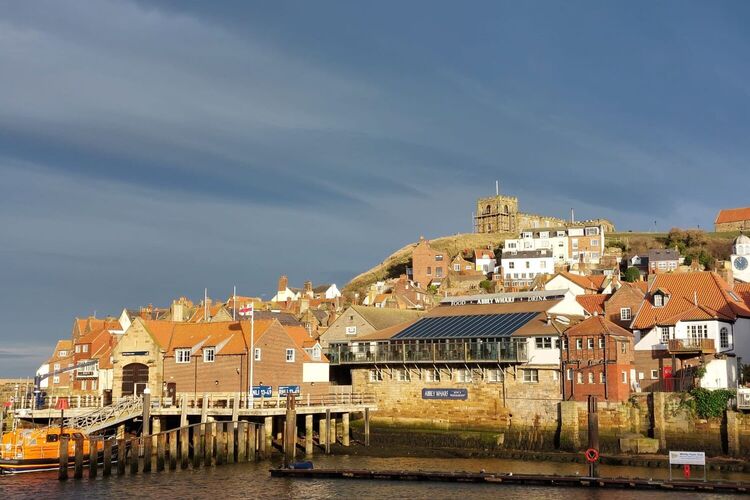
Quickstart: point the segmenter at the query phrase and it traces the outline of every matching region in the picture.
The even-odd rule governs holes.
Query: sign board
[[[260,385],[262,386],[253,386],[252,394],[254,398],[267,397],[272,397],[272,387],[270,386]]]
[[[123,356],[147,356],[149,353],[149,351],[127,351],[120,354]]]
[[[460,388],[462,389],[444,389],[440,388],[436,389],[426,389],[422,389],[422,399],[437,400],[466,400],[468,396],[468,389]]]
[[[669,461],[671,465],[694,465],[705,466],[705,452],[679,451],[669,451]]]
[[[300,395],[300,386],[298,385],[289,385],[287,386],[279,386],[279,395],[281,396],[285,396],[288,394]]]

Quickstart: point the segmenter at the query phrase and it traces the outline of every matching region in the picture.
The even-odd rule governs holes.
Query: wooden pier
[[[412,471],[404,470],[385,470],[381,471],[365,470],[315,469],[295,469],[281,468],[269,470],[272,477],[330,479],[386,480],[397,481],[417,481],[483,483],[498,485],[520,485],[533,486],[647,490],[676,491],[687,491],[726,494],[746,494],[750,492],[750,484],[734,482],[671,481],[624,478],[613,478],[549,475],[509,474],[489,473]]]

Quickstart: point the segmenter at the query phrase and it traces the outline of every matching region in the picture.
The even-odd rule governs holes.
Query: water
[[[684,493],[619,490],[607,490],[471,484],[386,481],[300,479],[271,478],[267,470],[277,462],[257,462],[181,471],[168,471],[130,476],[102,478],[101,474],[95,479],[58,481],[56,472],[28,474],[0,477],[0,499],[31,498],[79,499],[108,497],[115,498],[131,497],[176,499],[187,498],[213,498],[219,500],[238,498],[295,498],[316,499],[335,498],[378,499],[405,498],[411,499],[500,498],[525,496],[529,498],[558,500],[562,497],[615,500],[640,497],[673,499]],[[544,462],[529,462],[500,459],[472,459],[376,458],[356,456],[318,456],[314,461],[316,468],[403,469],[420,470],[505,472],[551,474],[585,474],[586,466],[581,464]],[[658,479],[667,477],[668,470],[633,467],[600,466],[601,476],[644,477]],[[749,474],[710,471],[708,479],[750,480]],[[719,495],[690,494],[691,498],[724,498]]]

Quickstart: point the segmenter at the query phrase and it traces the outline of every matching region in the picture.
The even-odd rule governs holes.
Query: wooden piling
[[[187,409],[187,397],[184,393],[180,399],[180,427],[186,427],[188,424]]]
[[[225,427],[223,422],[217,422],[216,427],[216,436],[215,438],[216,444],[215,461],[216,465],[224,465],[226,456],[225,448],[226,450],[225,437],[226,439],[225,431]]]
[[[590,395],[588,398],[588,445],[589,449],[593,449],[599,451],[599,438],[598,415],[598,402],[596,396]],[[589,477],[598,477],[598,460],[589,463]]]
[[[104,477],[110,477],[112,470],[112,439],[105,439],[103,445],[103,471],[102,473]]]
[[[342,413],[342,445],[348,447],[350,444],[350,413]]]
[[[145,473],[151,472],[152,468],[153,447],[153,439],[151,435],[147,435],[142,437],[143,443],[143,467],[142,471]]]
[[[336,418],[332,416],[330,426],[331,426],[330,435],[331,440],[331,444],[334,445],[337,443],[337,420]]]
[[[117,474],[121,476],[125,474],[126,460],[127,450],[126,445],[126,441],[123,437],[117,440]]]
[[[83,437],[79,435],[80,436],[74,438],[75,447],[74,470],[74,479],[80,479],[83,477],[84,445],[83,447],[84,442]]]
[[[369,408],[365,408],[364,415],[364,430],[365,446],[370,446],[370,415]]]
[[[248,426],[248,447],[247,460],[252,461],[256,460],[257,440],[258,439],[257,434],[258,434],[257,425],[251,422]]]
[[[195,469],[199,468],[201,464],[202,454],[202,448],[201,443],[202,439],[201,432],[204,426],[200,425],[191,427],[192,437],[193,451],[192,464]]]
[[[325,446],[325,453],[330,455],[331,433],[331,413],[330,408],[326,410],[325,434],[324,438]]]
[[[98,444],[101,440],[93,437],[89,439],[89,451],[88,458],[89,474],[89,478],[96,478],[97,474],[98,458]]]
[[[156,467],[159,472],[163,471],[165,467],[165,462],[166,440],[167,434],[164,432],[160,432],[157,437],[157,463]]]
[[[68,478],[69,445],[70,438],[66,436],[60,436],[59,443],[60,441],[59,458],[59,467],[58,480],[67,480]]]
[[[295,396],[292,394],[288,394],[286,404],[286,414],[284,434],[284,465],[289,468],[294,461],[296,452],[296,415]]]
[[[235,443],[236,445],[235,429],[236,423],[226,423],[227,441],[226,439],[227,447],[227,463],[235,463]]]
[[[206,423],[207,421],[207,414],[209,402],[207,393],[203,393],[201,408],[201,423]]]
[[[204,431],[204,465],[207,467],[212,465],[212,460],[213,460],[215,444],[214,443],[214,432],[215,424],[212,422],[208,422],[203,425]]]
[[[176,470],[177,466],[177,443],[178,439],[177,430],[173,430],[168,433],[169,443],[169,470]]]
[[[256,437],[258,445],[259,453],[259,458],[267,458],[266,443],[265,434],[266,436],[265,424],[261,424],[257,426],[256,433]]]
[[[313,414],[309,414],[305,416],[305,450],[306,456],[311,457],[313,454],[313,428],[314,430],[313,422]]]
[[[189,429],[186,427],[182,427],[179,432],[180,434],[180,445],[181,469],[187,469],[189,465]]]
[[[265,433],[264,437],[265,441],[265,457],[270,458],[272,451],[273,421],[273,417],[265,417]]]
[[[139,459],[141,448],[141,438],[130,439],[131,444],[130,449],[129,458],[130,474],[137,474],[139,469]]]
[[[247,422],[239,422],[237,425],[237,462],[241,463],[246,461],[247,447]]]

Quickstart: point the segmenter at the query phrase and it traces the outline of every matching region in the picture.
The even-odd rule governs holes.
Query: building
[[[648,252],[648,274],[656,274],[676,271],[679,265],[680,255],[677,249],[650,249]]]
[[[570,260],[574,266],[577,264],[599,264],[605,250],[605,230],[603,225],[586,224],[567,228],[568,236]]]
[[[289,288],[288,283],[288,278],[286,275],[282,275],[279,279],[277,288],[277,292],[270,301],[275,302],[283,302],[294,301],[298,300],[301,296],[301,290],[293,290]]]
[[[597,396],[603,400],[624,402],[630,397],[631,385],[636,377],[633,365],[633,336],[631,332],[609,321],[602,316],[596,315],[566,329],[562,336],[562,364],[564,376],[563,399],[568,400],[586,401],[589,395]]]
[[[750,230],[750,207],[742,207],[744,208],[723,209],[719,212],[715,220],[715,232],[721,232]]]
[[[551,251],[556,265],[561,265],[568,264],[570,260],[570,252],[567,228],[561,227],[556,228],[528,229],[522,231],[519,239],[511,239],[505,240],[504,246],[504,250],[538,250],[545,249]]]
[[[734,290],[714,272],[656,274],[652,279],[630,326],[635,335],[635,362],[638,380],[643,390],[688,390],[697,383],[706,388],[731,388],[736,386],[738,378],[737,357],[750,360],[750,308]]]
[[[644,299],[647,288],[647,282],[637,282],[633,283],[623,282],[619,288],[613,292],[603,304],[604,310],[604,315],[607,320],[625,329],[629,329],[633,319]]]
[[[483,249],[474,249],[475,269],[487,275],[495,272],[496,264],[496,260],[494,252],[490,249]]]
[[[74,374],[72,370],[66,372],[58,373],[60,370],[74,366],[73,351],[73,341],[68,339],[60,339],[56,344],[52,355],[47,362],[49,377],[46,379],[47,383],[48,394],[57,393],[66,393],[73,390],[73,386]]]
[[[545,289],[551,290],[562,289],[570,290],[576,296],[587,294],[610,294],[620,286],[619,277],[610,275],[584,275],[561,271],[555,274],[545,285]]]
[[[413,250],[412,255],[412,278],[420,287],[426,288],[432,285],[439,286],[444,278],[447,276],[448,266],[450,261],[447,253],[437,251],[431,248],[429,241],[420,236],[420,241]]]
[[[409,321],[415,320],[425,314],[418,310],[406,310],[390,308],[381,308],[353,305],[348,308],[336,319],[320,337],[321,345],[326,349],[331,342],[353,340],[365,335]]]
[[[557,405],[561,399],[560,362],[560,331],[577,318],[582,319],[583,309],[567,291],[543,291],[456,297],[448,297],[421,318],[355,338],[332,341],[329,347],[329,358],[335,370],[349,370],[353,390],[375,393],[378,404],[378,414],[385,418],[414,423],[426,422],[448,427],[489,426],[497,431],[514,426],[557,427]]]
[[[734,241],[732,249],[732,255],[730,256],[731,268],[733,279],[746,283],[750,283],[750,237],[743,234],[740,234]]]
[[[501,195],[498,192],[497,196],[478,198],[476,206],[476,210],[474,216],[474,233],[516,233],[518,230],[518,200],[516,197]]]
[[[502,254],[502,260],[501,264],[505,287],[522,288],[526,288],[530,287],[536,277],[541,275],[554,273],[554,259],[550,251],[542,249],[543,250],[504,250]]]

